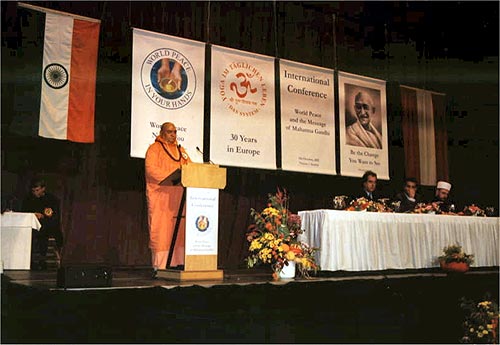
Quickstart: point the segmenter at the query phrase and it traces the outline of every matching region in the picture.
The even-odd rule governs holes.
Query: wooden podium
[[[223,271],[217,269],[217,251],[219,190],[226,187],[226,169],[213,164],[191,163],[184,165],[175,171],[159,184],[164,185],[180,184],[184,187],[175,226],[166,268],[158,270],[156,277],[180,281],[205,280],[223,280]],[[172,269],[170,265],[185,203],[186,205],[184,269]]]

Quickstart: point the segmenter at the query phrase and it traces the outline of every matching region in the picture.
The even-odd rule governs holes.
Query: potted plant
[[[474,261],[474,255],[465,253],[460,245],[454,244],[455,245],[450,245],[443,248],[443,255],[439,256],[438,258],[441,268],[446,271],[457,272],[464,272],[468,271],[470,266]]]
[[[466,311],[465,320],[463,324],[464,328],[464,335],[459,342],[466,343],[479,344],[483,343],[488,344],[498,344],[498,326],[499,314],[498,305],[495,301],[488,297],[484,300],[478,303],[475,302],[462,297],[461,302],[461,306],[464,311]]]
[[[305,243],[298,240],[297,236],[304,231],[301,227],[301,221],[299,216],[290,212],[288,208],[288,196],[286,192],[278,190],[275,195],[269,195],[269,202],[266,208],[260,212],[251,208],[251,216],[253,217],[254,223],[249,226],[247,234],[247,241],[250,242],[249,250],[249,254],[246,259],[247,265],[250,268],[260,264],[266,265],[270,265],[274,272],[273,279],[278,280],[280,277],[285,278],[293,278],[295,274],[295,266],[297,266],[298,271],[303,277],[309,278],[308,270],[317,271],[319,268],[315,261],[314,254],[318,248],[312,248]],[[283,271],[291,271],[290,276],[282,275]]]

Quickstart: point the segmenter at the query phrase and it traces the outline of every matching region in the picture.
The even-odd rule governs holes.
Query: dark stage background
[[[27,191],[26,185],[35,172],[46,177],[49,189],[61,198],[65,239],[63,262],[68,263],[105,263],[115,266],[144,266],[149,264],[148,233],[147,227],[143,160],[130,158],[131,27],[139,28],[372,77],[388,81],[388,126],[390,137],[390,181],[379,181],[382,194],[390,196],[401,186],[404,175],[404,159],[398,86],[401,84],[446,93],[450,176],[453,198],[461,205],[474,202],[484,206],[499,207],[498,134],[499,121],[498,110],[498,2],[168,2],[53,2],[35,1],[30,4],[101,19],[96,100],[96,140],[94,144],[78,144],[70,142],[20,136],[9,129],[19,104],[32,101],[15,92],[26,79],[17,63],[22,46],[20,23],[15,2],[1,1],[2,19],[2,198],[12,194],[21,199]],[[357,193],[361,183],[356,178],[240,168],[228,168],[228,182],[220,197],[219,268],[242,268],[246,250],[244,234],[249,223],[250,207],[261,208],[278,185],[287,189],[292,197],[290,208],[294,211],[331,207],[331,196]],[[425,188],[424,192],[430,199],[433,188]],[[209,140],[205,134],[206,151]],[[337,25],[333,30],[334,14]]]

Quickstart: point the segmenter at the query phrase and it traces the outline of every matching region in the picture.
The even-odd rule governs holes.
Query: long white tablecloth
[[[33,213],[6,212],[1,215],[1,258],[4,269],[30,269],[32,229],[40,230],[41,224]]]
[[[404,214],[325,210],[299,211],[305,232],[299,236],[300,240],[314,247],[321,248],[316,257],[322,270],[335,271],[339,270],[354,271],[367,271],[374,270],[427,268],[440,266],[435,260],[442,254],[443,247],[452,244],[459,243],[467,254],[475,254],[475,261],[472,267],[499,265],[499,238],[500,218],[494,218],[421,214]]]

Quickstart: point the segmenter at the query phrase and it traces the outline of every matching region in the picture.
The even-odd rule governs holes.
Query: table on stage
[[[4,269],[25,269],[30,270],[31,250],[32,229],[40,230],[41,224],[33,213],[6,212],[1,215],[1,261],[2,259]]]
[[[363,271],[393,269],[413,269],[438,267],[436,260],[445,246],[457,243],[461,245],[466,253],[475,255],[474,267],[490,267],[499,265],[499,234],[500,218],[438,215],[430,214],[408,214],[323,210],[302,211],[298,213],[302,221],[303,234],[299,235],[299,239],[313,247],[321,248],[315,255],[323,271]]]

